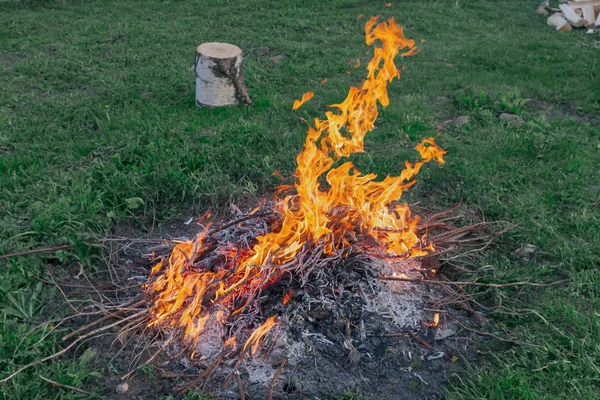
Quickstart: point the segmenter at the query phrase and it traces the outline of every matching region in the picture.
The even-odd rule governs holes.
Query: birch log
[[[248,104],[252,103],[243,82],[242,65],[242,50],[238,47],[231,44],[214,42],[202,44],[196,48],[196,53],[194,69],[196,74],[196,105],[207,107],[217,107],[244,103]]]

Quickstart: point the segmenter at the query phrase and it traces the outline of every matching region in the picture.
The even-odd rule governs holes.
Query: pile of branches
[[[264,351],[266,359],[276,340],[260,343],[264,338],[255,329],[269,322],[262,313],[266,302],[261,299],[266,291],[277,282],[291,290],[277,293],[282,304],[287,292],[308,287],[312,281],[332,282],[331,271],[349,260],[359,260],[367,264],[379,254],[383,262],[390,265],[403,262],[381,252],[377,254],[378,244],[372,237],[357,235],[350,245],[326,254],[324,242],[309,244],[293,261],[278,267],[278,276],[265,276],[263,285],[255,286],[259,289],[247,294],[241,313],[226,313],[224,330],[216,329],[218,339],[235,337],[244,341],[238,345],[219,342],[209,357],[199,357],[195,364],[204,371],[190,382],[179,388],[182,392],[208,379],[222,363],[228,362],[230,372],[224,384],[229,385],[236,376],[236,371],[247,356],[254,355],[260,350]],[[139,361],[144,351],[139,351],[135,361],[136,366],[121,378],[128,379],[140,368],[150,363],[166,350],[175,346],[181,350],[171,358],[195,353],[198,343],[187,342],[183,331],[169,326],[168,322],[152,325],[155,318],[152,314],[156,294],[150,290],[152,278],[140,276],[140,285],[120,282],[118,290],[93,287],[94,292],[101,294],[98,300],[91,301],[88,312],[73,308],[75,313],[61,320],[56,326],[66,324],[74,319],[91,318],[91,322],[68,334],[63,339],[68,345],[59,352],[24,366],[0,381],[6,382],[25,369],[63,355],[85,342],[119,328],[118,338],[124,345],[135,339],[142,350],[153,349],[145,361]],[[490,244],[494,236],[504,231],[489,232],[490,224],[476,223],[461,227],[454,224],[463,217],[451,209],[437,214],[422,210],[416,233],[420,236],[427,234],[428,241],[434,244],[436,251],[421,259],[420,267],[400,277],[381,275],[375,279],[431,284],[442,283],[448,299],[445,305],[456,304],[470,308],[468,297],[461,282],[454,284],[438,277],[442,265],[448,265],[474,257]],[[230,218],[210,228],[204,227],[202,233],[204,250],[188,261],[187,268],[191,271],[205,269],[215,270],[235,263],[236,256],[252,249],[257,237],[270,231],[280,218],[272,204],[267,203],[251,214],[234,207]],[[180,241],[165,241],[156,248],[159,253],[152,253],[150,262],[156,263],[173,256]],[[290,319],[285,317],[286,307],[269,307],[278,311],[282,321]],[[210,296],[202,300],[210,308]],[[237,254],[227,250],[232,246],[237,249]],[[280,364],[281,369],[286,362],[283,358]],[[268,302],[273,303],[273,296],[269,296]],[[217,281],[214,290],[219,289]],[[209,323],[206,330],[212,329]]]

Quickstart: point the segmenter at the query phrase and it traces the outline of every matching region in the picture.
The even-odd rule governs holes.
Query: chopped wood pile
[[[549,0],[545,0],[538,5],[536,12],[539,14],[548,16],[547,22],[549,26],[554,26],[556,30],[567,31],[571,31],[575,28],[587,28],[588,32],[600,27],[600,0],[583,0],[565,1],[559,0],[558,8],[550,7]]]

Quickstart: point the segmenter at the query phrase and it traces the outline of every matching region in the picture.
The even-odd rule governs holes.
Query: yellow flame
[[[241,312],[264,288],[280,279],[286,264],[296,259],[299,253],[312,244],[320,243],[328,254],[350,248],[357,235],[369,236],[380,243],[383,251],[395,256],[406,257],[422,256],[432,251],[434,246],[417,235],[418,217],[412,215],[407,205],[397,203],[404,192],[415,183],[413,178],[424,164],[433,160],[442,164],[445,152],[429,137],[415,147],[422,159],[414,163],[407,162],[398,176],[387,176],[379,181],[373,173],[362,174],[347,158],[352,154],[364,152],[364,137],[373,128],[378,115],[377,105],[388,106],[387,84],[401,75],[393,60],[404,49],[409,49],[402,56],[414,54],[416,50],[414,41],[404,37],[403,30],[393,19],[378,23],[374,16],[366,24],[366,44],[375,45],[373,57],[366,67],[367,76],[360,87],[351,87],[345,100],[332,106],[323,119],[316,118],[308,128],[303,150],[296,156],[295,193],[280,197],[275,206],[281,218],[269,233],[256,238],[256,243],[251,250],[237,249],[232,245],[221,249],[219,253],[229,261],[220,268],[200,268],[194,266],[194,261],[205,252],[211,251],[207,228],[190,241],[179,243],[165,262],[159,262],[152,270],[152,281],[147,290],[152,294],[151,312],[153,319],[149,325],[182,329],[185,340],[196,343],[212,315],[220,324]],[[276,325],[274,315],[247,338],[244,348],[255,352],[262,337]],[[293,104],[295,110],[314,95],[309,91]]]
[[[302,100],[295,100],[293,104],[292,110],[296,110],[302,106],[305,103],[314,97],[314,93],[312,92],[307,92],[305,93],[304,93],[301,99]]]

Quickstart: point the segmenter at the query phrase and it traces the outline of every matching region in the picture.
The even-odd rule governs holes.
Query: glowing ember
[[[291,290],[285,294],[283,298],[283,302],[284,306],[288,304],[289,301],[293,295],[293,290]]]
[[[262,291],[285,276],[300,276],[304,279],[310,273],[305,267],[307,260],[322,257],[344,257],[353,251],[375,254],[380,257],[417,257],[427,255],[434,247],[417,234],[418,217],[412,216],[409,207],[396,202],[414,182],[413,178],[424,164],[433,160],[442,163],[445,152],[438,147],[432,138],[424,139],[416,148],[422,160],[415,163],[406,162],[399,176],[388,176],[378,182],[376,174],[363,174],[349,161],[338,164],[343,159],[364,151],[364,136],[373,128],[378,115],[377,104],[388,106],[387,84],[401,75],[393,61],[401,49],[408,49],[402,56],[415,53],[414,41],[404,37],[402,28],[391,19],[378,24],[375,16],[366,23],[366,44],[372,45],[379,40],[381,47],[374,47],[374,56],[367,66],[367,77],[360,87],[351,87],[344,102],[330,106],[337,111],[327,111],[323,120],[315,118],[308,130],[303,150],[298,155],[294,187],[280,187],[279,198],[274,204],[276,219],[266,234],[256,237],[249,247],[242,247],[229,243],[224,244],[211,239],[210,226],[190,241],[179,243],[168,258],[152,268],[152,280],[147,289],[151,297],[152,326],[179,329],[188,345],[195,346],[207,326],[215,322],[233,327],[235,319],[250,314],[255,308]],[[248,335],[242,350],[255,353],[263,336],[277,325],[274,315]],[[219,263],[196,265],[197,260],[206,258],[208,254],[219,256]],[[227,348],[236,346],[235,333],[230,332],[223,336]],[[294,103],[295,110],[314,95],[310,91]],[[282,301],[286,305],[292,296],[289,291]]]

